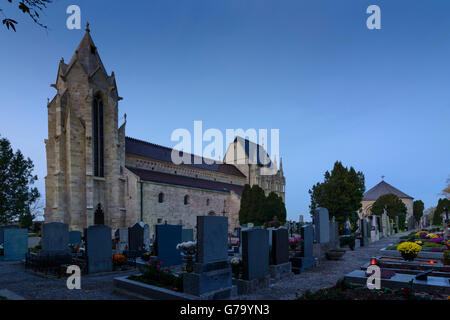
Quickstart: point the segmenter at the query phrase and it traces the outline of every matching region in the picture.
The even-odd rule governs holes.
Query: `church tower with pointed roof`
[[[46,195],[45,222],[67,222],[72,230],[80,230],[92,224],[104,224],[114,227],[125,226],[126,220],[123,174],[125,146],[125,123],[118,129],[118,103],[121,99],[118,94],[114,73],[108,74],[102,62],[87,25],[85,34],[68,65],[61,59],[59,65],[56,83],[51,85],[57,91],[55,96],[48,104],[48,138],[45,142],[47,158]]]

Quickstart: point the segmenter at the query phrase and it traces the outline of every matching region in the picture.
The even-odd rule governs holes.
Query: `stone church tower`
[[[85,35],[68,64],[60,60],[56,83],[51,85],[57,90],[56,96],[48,104],[48,137],[45,141],[47,158],[47,175],[45,179],[46,195],[45,222],[63,222],[69,224],[71,230],[81,230],[90,225],[103,223],[113,228],[124,227],[126,214],[125,207],[123,170],[125,163],[125,123],[118,129],[118,103],[121,99],[118,94],[114,73],[108,75],[102,63],[87,26]]]

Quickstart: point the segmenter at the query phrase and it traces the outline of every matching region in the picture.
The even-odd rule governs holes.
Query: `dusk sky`
[[[297,220],[300,213],[309,219],[309,190],[337,160],[365,173],[366,191],[379,182],[384,174],[386,181],[414,198],[424,200],[425,208],[436,205],[450,172],[450,2],[446,0],[415,1],[347,0],[219,0],[75,1],[55,0],[42,15],[41,22],[49,26],[47,32],[5,1],[2,5],[5,13],[18,21],[17,33],[0,26],[0,64],[1,68],[0,133],[34,162],[40,190],[44,198],[44,178],[47,173],[44,141],[47,137],[47,98],[52,99],[56,92],[50,85],[55,82],[59,60],[69,61],[83,36],[86,22],[90,22],[91,34],[107,71],[115,71],[119,94],[125,99],[119,103],[119,123],[123,123],[123,114],[127,113],[126,135],[170,147],[177,145],[169,139],[174,129],[185,128],[193,132],[193,120],[202,120],[204,128],[228,129],[280,129],[280,149],[286,181],[286,202],[288,218]],[[66,8],[73,4],[81,6],[82,30],[68,30]],[[373,3],[381,7],[381,30],[368,30],[366,8]]]

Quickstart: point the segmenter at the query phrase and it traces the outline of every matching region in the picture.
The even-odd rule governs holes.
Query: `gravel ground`
[[[57,277],[49,276],[39,275],[30,271],[25,271],[24,265],[20,263],[6,262],[0,262],[0,289],[6,289],[26,299],[35,300],[120,300],[129,298],[117,294],[113,292],[113,278],[123,275],[134,273],[129,271],[125,272],[121,272],[107,273],[95,275],[86,275],[81,277],[81,290],[71,290],[67,289],[65,278],[58,279]]]
[[[361,266],[369,261],[371,257],[380,255],[379,250],[389,245],[397,242],[398,238],[406,233],[401,234],[396,234],[391,237],[382,239],[376,242],[372,243],[367,247],[362,247],[358,248],[353,251],[347,251],[341,260],[335,261],[323,260],[318,267],[313,268],[295,276],[290,279],[278,282],[272,285],[267,289],[252,294],[240,296],[239,300],[290,300],[302,295],[308,289],[314,292],[318,290],[331,287],[346,274],[361,267]]]
[[[118,300],[129,299],[127,297],[114,293],[113,278],[122,275],[130,274],[137,271],[119,272],[82,276],[81,283],[82,290],[69,290],[66,286],[66,279],[39,275],[30,271],[26,271],[22,263],[0,262],[0,290],[5,289],[26,299],[37,300]],[[243,300],[253,299],[257,300],[276,299],[295,299],[297,295],[302,295],[307,289],[314,291],[332,286],[347,273],[360,268],[360,266],[369,261],[370,257],[379,255],[379,250],[395,242],[403,234],[398,234],[390,238],[385,238],[366,247],[362,247],[346,253],[340,261],[321,261],[320,265],[288,280],[280,281],[274,284],[269,288],[254,294],[238,297]]]

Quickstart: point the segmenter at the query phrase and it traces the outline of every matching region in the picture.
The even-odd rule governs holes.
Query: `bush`
[[[445,250],[443,254],[443,263],[446,265],[450,265],[450,250]]]
[[[157,286],[171,290],[182,292],[183,290],[183,280],[182,276],[178,277],[171,272],[168,267],[164,268],[162,266],[163,262],[156,260],[149,260],[146,268],[142,275],[143,276],[132,276],[128,277],[129,279]]]
[[[345,236],[341,236],[339,239],[341,248],[348,245],[351,250],[354,250],[355,246],[355,236],[351,235],[347,235]]]
[[[423,247],[433,247],[440,248],[445,247],[447,246],[437,243],[429,242],[425,242],[424,244],[423,242]]]

